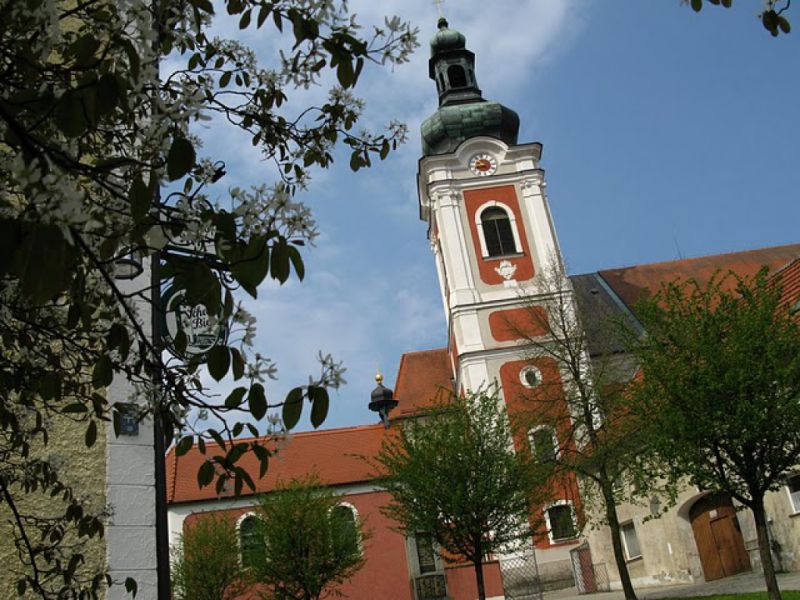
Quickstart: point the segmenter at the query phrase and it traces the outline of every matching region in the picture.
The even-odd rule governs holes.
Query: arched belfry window
[[[496,206],[485,209],[480,215],[481,226],[486,248],[486,253],[489,257],[513,254],[518,251],[515,241],[515,237],[511,221],[507,212],[502,208]]]
[[[463,67],[459,65],[452,65],[448,67],[447,74],[451,89],[452,88],[456,88],[467,87],[467,81],[465,72]]]

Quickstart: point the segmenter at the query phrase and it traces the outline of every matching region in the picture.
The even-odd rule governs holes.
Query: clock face
[[[497,163],[495,158],[489,154],[485,153],[477,154],[470,159],[469,163],[469,167],[472,173],[479,176],[488,176],[494,174],[497,168]]]

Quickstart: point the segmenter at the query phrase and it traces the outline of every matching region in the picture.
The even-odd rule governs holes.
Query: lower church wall
[[[620,524],[634,523],[642,555],[627,561],[628,571],[635,586],[659,585],[705,581],[705,575],[689,515],[692,505],[707,494],[688,486],[677,498],[676,505],[659,518],[650,518],[649,507],[623,504],[618,507]],[[773,558],[777,571],[800,571],[800,513],[795,512],[786,489],[767,494],[765,502],[772,540]],[[621,589],[620,579],[614,558],[610,531],[607,525],[585,532],[596,568],[607,573],[609,589]],[[736,516],[744,545],[752,570],[757,572],[761,571],[754,519],[750,511],[735,502]]]

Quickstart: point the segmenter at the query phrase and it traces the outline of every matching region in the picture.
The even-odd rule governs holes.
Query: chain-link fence
[[[542,584],[534,553],[501,559],[500,563],[504,590],[506,600],[543,600],[543,593]]]

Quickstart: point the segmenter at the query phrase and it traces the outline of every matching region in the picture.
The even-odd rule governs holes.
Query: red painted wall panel
[[[469,564],[448,566],[445,570],[449,596],[454,600],[474,600],[478,597],[475,571],[473,565]],[[491,561],[483,564],[484,587],[487,597],[495,597],[504,595],[501,572],[499,562]]]
[[[518,281],[526,281],[534,277],[534,268],[530,248],[515,189],[513,185],[507,185],[477,190],[468,190],[464,192],[465,205],[474,248],[477,258],[479,274],[483,282],[492,285],[501,285],[505,280],[493,270],[503,260],[507,260],[518,267],[514,278]],[[476,211],[485,203],[493,200],[499,202],[509,207],[513,212],[519,234],[522,254],[518,256],[489,258],[483,258],[475,218]]]

